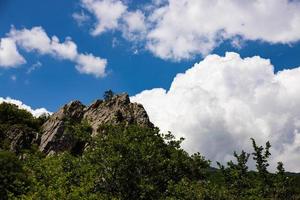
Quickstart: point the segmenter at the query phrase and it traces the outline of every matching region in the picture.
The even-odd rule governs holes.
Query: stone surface
[[[27,128],[21,127],[18,125],[14,125],[10,127],[6,134],[10,142],[10,150],[16,153],[18,153],[23,149],[30,149],[30,147],[34,144],[39,144],[40,138],[38,133],[30,128]]]
[[[72,123],[79,123],[83,120],[85,120],[91,125],[93,130],[92,135],[93,136],[97,135],[99,126],[105,124],[123,124],[127,125],[134,124],[145,127],[154,127],[150,121],[147,114],[142,105],[135,103],[131,103],[128,94],[115,95],[106,100],[97,100],[87,107],[78,101],[74,101],[66,105],[57,112],[52,115],[42,126],[42,135],[39,149],[47,154],[49,154],[72,149],[76,145],[76,141],[72,140],[65,132],[66,124],[67,121],[72,121]]]
[[[72,148],[73,142],[65,133],[65,128],[66,122],[71,120],[74,122],[80,123],[84,114],[84,110],[85,106],[81,102],[77,101],[73,101],[63,107],[57,112],[52,115],[42,126],[42,133],[41,142],[39,148],[42,151],[48,154],[53,154],[51,153],[67,150]]]
[[[85,118],[93,128],[93,136],[97,134],[97,130],[100,125],[105,124],[112,124],[114,125],[122,123],[126,125],[135,124],[146,127],[153,127],[153,125],[150,121],[147,114],[142,105],[135,103],[131,103],[128,94],[122,94],[120,95],[115,95],[110,99],[106,101],[98,100],[90,105],[90,106],[86,108],[84,116],[84,120]]]

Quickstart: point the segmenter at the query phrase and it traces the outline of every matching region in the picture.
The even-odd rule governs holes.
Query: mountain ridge
[[[76,126],[86,122],[90,126],[91,131],[89,136],[94,137],[98,134],[98,128],[103,125],[117,125],[122,124],[126,126],[134,124],[143,127],[153,128],[154,126],[150,121],[148,116],[144,108],[141,104],[130,102],[130,98],[126,92],[121,94],[112,94],[109,98],[96,100],[89,105],[85,105],[78,100],[74,100],[64,105],[59,109],[47,118],[41,126],[40,134],[33,130],[27,131],[17,127],[10,129],[6,134],[10,141],[10,149],[15,152],[25,147],[35,144],[37,145],[40,151],[48,155],[74,149],[77,143],[76,139],[67,130],[71,124],[71,126]],[[83,144],[81,148],[85,147]]]

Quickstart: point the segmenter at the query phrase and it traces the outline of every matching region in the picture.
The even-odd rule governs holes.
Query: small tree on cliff
[[[111,99],[114,95],[114,93],[111,89],[106,91],[105,91],[103,95],[104,100],[107,101]]]

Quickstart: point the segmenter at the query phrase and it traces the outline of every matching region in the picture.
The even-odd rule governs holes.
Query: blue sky
[[[27,1],[5,0],[1,0],[0,5],[0,37],[4,37],[10,31],[11,25],[18,29],[42,26],[49,36],[55,35],[62,40],[69,35],[78,46],[78,49],[82,52],[89,52],[108,60],[107,70],[108,74],[105,78],[96,78],[90,75],[84,75],[77,72],[74,68],[74,64],[68,61],[60,60],[56,60],[46,55],[39,55],[32,53],[23,52],[26,58],[27,63],[15,69],[0,69],[0,89],[2,98],[7,96],[24,101],[33,107],[45,107],[51,111],[55,111],[63,104],[75,99],[79,99],[85,103],[89,103],[97,98],[101,98],[103,92],[109,88],[117,92],[127,92],[131,95],[135,95],[143,90],[158,87],[168,88],[177,73],[183,72],[195,63],[203,59],[203,56],[197,55],[192,58],[179,61],[165,60],[153,55],[152,53],[140,47],[137,55],[134,54],[135,46],[121,37],[118,31],[108,32],[96,37],[92,37],[89,33],[89,29],[91,29],[91,23],[84,26],[80,27],[72,17],[72,14],[81,10],[80,1],[47,1],[31,0]],[[300,65],[300,56],[299,56],[300,47],[299,43],[291,45],[270,44],[258,41],[245,42],[243,48],[239,49],[232,47],[229,42],[225,42],[211,52],[222,55],[227,51],[234,51],[240,53],[242,57],[257,55],[265,58],[269,58],[275,66],[275,70],[279,70],[283,68],[295,67]],[[30,73],[26,74],[29,68],[38,62],[40,62],[42,66]],[[131,2],[127,5],[131,8],[140,6]],[[112,47],[113,40],[118,41],[117,47]],[[10,79],[15,76],[16,80]]]
[[[84,52],[90,52],[96,55],[106,58],[109,62],[107,67],[108,75],[103,78],[96,78],[92,76],[79,74],[74,68],[74,64],[67,61],[59,61],[47,56],[36,55],[33,53],[25,53],[28,63],[16,69],[0,69],[1,74],[0,79],[1,83],[0,90],[3,97],[9,96],[13,98],[22,100],[33,107],[45,107],[50,110],[54,111],[64,104],[75,99],[79,99],[85,103],[89,103],[97,98],[101,98],[104,91],[110,89],[116,92],[128,92],[131,96],[147,88],[160,87],[168,87],[176,73],[183,71],[190,66],[191,61],[179,63],[172,62],[168,62],[153,56],[148,52],[144,51],[137,55],[132,54],[134,50],[130,44],[120,37],[118,33],[108,33],[98,37],[91,37],[87,28],[80,28],[73,19],[72,15],[79,7],[79,2],[73,1],[41,1],[37,0],[27,1],[12,1],[1,1],[0,24],[1,28],[0,33],[2,37],[10,30],[11,24],[18,28],[30,28],[36,26],[41,26],[46,30],[49,35],[55,35],[62,39],[69,36],[78,44],[78,48]],[[42,66],[30,74],[25,74],[30,66],[38,62],[42,62]],[[112,42],[114,38],[118,39],[120,44],[113,49]],[[13,75],[17,77],[16,81],[10,80]]]
[[[143,104],[152,122],[163,131],[171,131],[177,137],[186,137],[183,148],[190,153],[198,151],[209,159],[223,162],[230,161],[233,150],[251,150],[249,138],[253,137],[261,144],[269,140],[273,146],[271,168],[275,168],[277,160],[283,161],[289,171],[300,172],[299,148],[300,142],[300,2],[287,0],[228,1],[216,0],[147,0],[142,1],[126,0],[42,0],[29,0],[25,1],[9,0],[0,0],[0,102],[7,101],[12,102],[38,115],[42,110],[31,110],[41,107],[53,112],[66,103],[75,99],[87,104],[102,96],[104,91],[111,89],[117,93],[128,92],[132,101]]]

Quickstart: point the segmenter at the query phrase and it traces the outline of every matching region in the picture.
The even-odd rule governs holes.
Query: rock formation
[[[34,144],[38,144],[40,140],[39,133],[38,133],[32,129],[28,128],[21,127],[17,125],[12,125],[6,133],[7,137],[10,142],[10,150],[16,153],[20,152],[23,149],[28,149]]]
[[[70,150],[74,144],[72,140],[65,132],[66,122],[70,120],[80,123],[84,114],[84,110],[85,106],[81,102],[77,101],[73,101],[68,104],[62,107],[59,111],[55,113],[43,124],[42,129],[42,134],[41,141],[39,149],[44,152],[48,154],[54,153],[59,151]]]
[[[50,154],[66,150],[70,150],[76,146],[76,142],[66,131],[67,123],[72,123],[74,124],[82,122],[84,120],[90,124],[92,128],[92,136],[97,135],[99,126],[105,124],[111,124],[115,125],[121,123],[126,125],[135,124],[145,127],[153,127],[153,124],[149,120],[148,116],[142,105],[135,103],[131,103],[128,94],[121,94],[119,95],[115,95],[106,100],[97,100],[89,106],[84,105],[78,101],[73,101],[62,107],[59,111],[55,113],[43,124],[41,141],[39,146],[40,150],[47,154]]]

